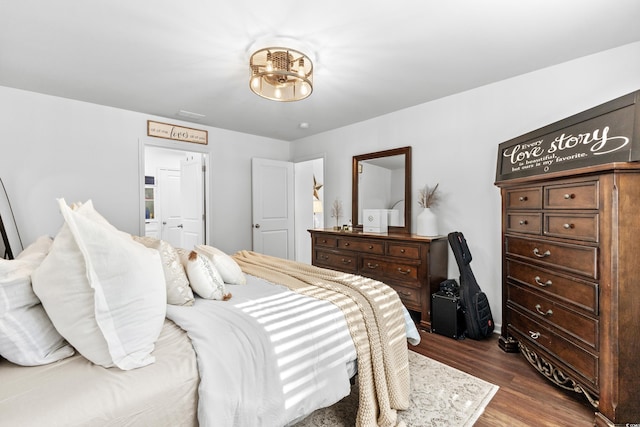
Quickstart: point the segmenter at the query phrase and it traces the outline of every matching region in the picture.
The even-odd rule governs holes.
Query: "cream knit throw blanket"
[[[356,426],[404,426],[403,422],[398,420],[396,410],[407,409],[409,404],[410,381],[405,326],[401,303],[397,294],[392,288],[375,280],[247,251],[240,251],[233,256],[245,273],[285,286],[298,293],[330,301],[343,310],[357,352],[359,391],[359,404]]]

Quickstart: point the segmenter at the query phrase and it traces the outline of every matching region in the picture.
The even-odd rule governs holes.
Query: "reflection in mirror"
[[[358,226],[362,225],[362,209],[381,209],[386,211],[390,231],[410,233],[411,227],[411,146],[356,156],[353,159],[352,222]]]
[[[23,247],[15,222],[14,216],[9,203],[8,197],[1,179],[0,180],[0,256],[5,259],[12,259],[22,251]]]

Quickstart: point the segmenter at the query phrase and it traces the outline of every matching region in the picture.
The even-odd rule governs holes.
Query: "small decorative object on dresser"
[[[388,232],[388,215],[386,210],[378,209],[363,209],[363,232],[384,233]]]
[[[310,230],[312,241],[312,264],[317,266],[345,272],[357,274],[384,282],[396,290],[406,308],[420,314],[420,325],[428,330],[431,326],[431,295],[439,290],[440,283],[447,278],[448,244],[447,237],[429,238],[402,233],[366,234],[356,231],[345,233],[336,230]]]
[[[332,205],[331,212],[331,217],[336,219],[336,225],[333,229],[338,230],[341,228],[339,222],[339,221],[343,214],[342,202],[338,199],[335,199]]]
[[[500,347],[506,351],[520,351],[534,368],[558,386],[584,394],[596,410],[594,422],[595,426],[631,425],[640,422],[640,341],[638,333],[640,329],[639,242],[637,232],[640,227],[640,129],[640,92],[635,92],[501,144],[499,148],[496,184],[501,188],[502,202],[503,292],[503,320]]]
[[[424,209],[417,215],[417,229],[416,234],[423,236],[437,236],[438,232],[437,217],[431,209],[433,207],[439,202],[439,195],[437,191],[439,184],[435,184],[437,185],[431,189],[428,185],[419,190],[418,205]]]

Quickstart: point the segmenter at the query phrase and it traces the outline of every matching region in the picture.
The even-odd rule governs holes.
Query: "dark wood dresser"
[[[640,422],[640,235],[640,163],[617,160],[637,157],[637,143],[632,143],[640,117],[633,97],[585,112],[501,146],[498,164],[497,185],[501,188],[502,204],[503,281],[503,324],[500,345],[505,351],[520,351],[535,369],[560,387],[584,394],[596,410],[594,423],[598,426],[629,425]],[[528,164],[512,161],[517,150],[530,150],[538,140],[540,151],[528,151],[540,158],[550,155],[546,170],[540,160],[540,170],[519,175],[517,166],[505,165],[505,158],[511,164]],[[590,166],[587,161],[554,167],[560,157],[568,159],[587,159],[602,146],[597,136],[607,139],[609,153],[621,157],[599,164],[600,158],[594,157]],[[558,151],[559,143],[568,135],[582,137],[580,144],[575,139],[563,154]]]
[[[420,326],[430,330],[430,306],[431,294],[438,291],[440,283],[447,278],[448,258],[448,242],[446,237],[430,238],[400,233],[374,234],[358,232],[310,229],[312,241],[312,265],[360,275],[382,281],[394,288],[407,308],[420,314]]]

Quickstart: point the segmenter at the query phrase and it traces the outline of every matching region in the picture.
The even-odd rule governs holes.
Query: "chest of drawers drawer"
[[[419,268],[419,264],[415,263],[395,261],[396,260],[364,256],[361,259],[360,271],[365,275],[383,280],[388,280],[392,283],[400,281],[403,285],[420,287],[420,283],[418,275]]]
[[[533,188],[529,188],[510,190],[506,192],[506,203],[507,209],[538,209],[542,208],[542,187],[535,187]]]
[[[517,212],[509,212],[506,217],[508,231],[513,232],[533,234],[540,235],[542,231],[542,213],[535,213]]]
[[[537,349],[540,349],[549,354],[555,359],[561,361],[562,365],[572,372],[574,372],[594,388],[598,386],[598,359],[597,355],[578,346],[565,339],[540,323],[521,312],[516,308],[509,306],[508,311],[509,323],[508,327],[510,332],[527,345]]]
[[[338,248],[351,251],[355,251],[367,253],[384,254],[384,243],[365,239],[361,239],[339,238],[337,244]]]
[[[555,213],[545,213],[544,218],[544,234],[550,236],[580,240],[592,242],[597,242],[599,234],[598,231],[598,214],[577,214]]]
[[[326,247],[330,247],[334,248],[337,247],[337,238],[328,236],[318,236],[314,237],[314,245],[317,246]]]
[[[420,290],[419,288],[402,286],[395,285],[391,285],[396,291],[401,300],[407,307],[411,309],[415,309],[415,307],[420,307],[421,301]]]
[[[344,251],[332,251],[316,249],[314,252],[314,265],[316,265],[331,268],[336,268],[342,271],[353,272],[357,272],[358,266],[357,254]]]
[[[410,259],[421,259],[421,246],[417,245],[413,245],[401,243],[389,243],[387,247],[387,254],[391,256]]]
[[[541,293],[547,295],[552,298],[558,299],[566,304],[573,305],[589,314],[598,315],[598,284],[585,280],[514,260],[508,259],[506,262],[506,268],[507,278],[511,281],[516,281],[527,285]]]
[[[512,284],[508,284],[508,301],[512,304],[516,304],[529,313],[533,318],[537,317],[542,324],[547,324],[568,334],[575,338],[582,343],[595,350],[598,350],[598,322],[593,318],[584,315],[574,310],[569,309],[556,301],[535,293],[529,291],[522,287]]]
[[[583,182],[554,185],[548,185],[544,187],[544,207],[551,209],[598,209],[599,205],[599,189],[597,180],[596,181]]]
[[[597,257],[598,251],[596,247],[566,244],[543,240],[519,238],[520,237],[507,236],[505,239],[505,249],[508,256],[522,259],[533,262],[539,265],[547,266],[564,271],[578,274],[597,279],[598,277],[598,263]]]

